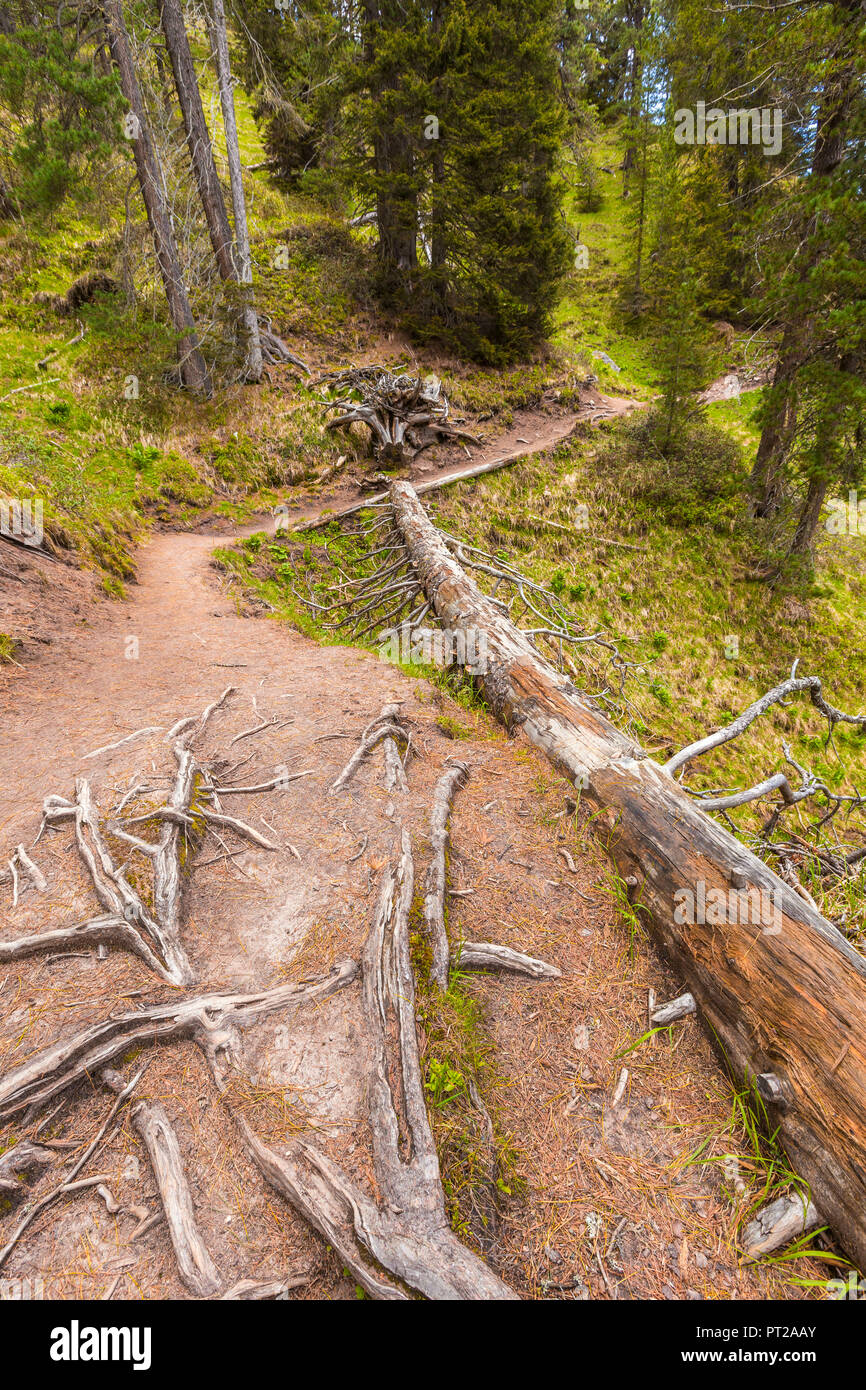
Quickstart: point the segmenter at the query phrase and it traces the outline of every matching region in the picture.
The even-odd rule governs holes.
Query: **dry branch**
[[[650,1024],[654,1027],[666,1026],[696,1012],[696,1005],[693,996],[689,993],[685,993],[664,1005],[655,1007],[650,1014]]]
[[[538,979],[552,979],[561,977],[561,972],[558,968],[538,959],[503,946],[487,942],[472,941],[462,943],[454,953],[453,960],[454,968],[463,971],[469,970],[502,971],[525,975]]]
[[[786,1245],[809,1230],[820,1224],[822,1219],[811,1201],[803,1195],[795,1193],[777,1199],[761,1210],[744,1228],[740,1240],[746,1261],[754,1261],[771,1252]]]

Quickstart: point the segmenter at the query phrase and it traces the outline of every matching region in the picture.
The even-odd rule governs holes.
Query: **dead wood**
[[[355,979],[357,963],[344,959],[321,981],[308,985],[285,984],[274,989],[248,994],[212,993],[151,1007],[103,1020],[40,1051],[0,1079],[0,1121],[31,1105],[44,1103],[76,1083],[94,1076],[130,1048],[192,1036],[202,1029],[214,1033],[233,1024],[241,1025],[283,1008],[293,1009],[326,998]]]
[[[607,819],[607,847],[623,879],[634,878],[633,902],[700,1006],[702,1020],[736,1081],[770,1072],[779,1078],[779,1098],[767,1105],[768,1120],[844,1249],[863,1267],[866,1263],[866,962],[853,946],[781,878],[692,802],[675,781],[632,740],[618,731],[556,670],[465,572],[425,514],[411,485],[399,480],[390,487],[394,518],[411,555],[417,576],[443,627],[459,632],[485,633],[488,669],[480,676],[490,707],[509,728],[521,730]],[[682,910],[684,892],[693,902],[713,891],[726,906],[723,915]],[[754,904],[772,904],[772,918]]]
[[[325,375],[315,384],[339,392],[335,399],[319,398],[328,409],[342,412],[326,424],[328,429],[343,428],[359,423],[366,425],[371,433],[374,450],[384,461],[399,462],[403,460],[406,442],[413,445],[415,454],[436,438],[468,439],[473,443],[479,442],[449,421],[449,406],[438,379],[432,376],[423,381],[403,373],[393,373],[383,366],[359,367]],[[428,431],[430,438],[426,439],[419,434],[420,430]]]
[[[431,842],[433,855],[428,869],[424,910],[426,926],[432,950],[431,978],[443,992],[447,988],[450,957],[448,938],[445,922],[446,856],[449,842],[448,833],[448,822],[456,790],[468,777],[468,765],[457,762],[443,774],[436,785],[431,816]]]
[[[453,967],[458,970],[505,971],[529,976],[538,979],[552,979],[561,977],[561,971],[556,967],[538,959],[506,947],[487,942],[462,942],[453,955]]]
[[[755,1261],[790,1242],[820,1224],[822,1220],[812,1202],[804,1194],[794,1193],[777,1199],[761,1210],[743,1229],[740,1240],[746,1261]]]
[[[690,993],[686,993],[664,1005],[653,1008],[650,1012],[649,1019],[651,1026],[656,1027],[666,1026],[696,1012],[695,1000]]]
[[[210,1297],[221,1289],[221,1279],[198,1229],[191,1195],[176,1134],[162,1106],[155,1102],[141,1100],[131,1110],[132,1124],[145,1146],[156,1181],[181,1279],[187,1288],[199,1297]],[[123,1094],[124,1079],[109,1067],[102,1072],[102,1079],[115,1093]]]

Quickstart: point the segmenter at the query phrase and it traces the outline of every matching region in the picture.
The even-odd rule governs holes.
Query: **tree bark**
[[[765,1103],[770,1127],[777,1129],[793,1166],[810,1185],[813,1200],[847,1252],[862,1268],[866,1263],[866,961],[832,925],[721,826],[705,815],[663,769],[616,729],[545,660],[455,562],[408,483],[397,480],[390,489],[395,518],[425,592],[444,628],[486,636],[488,667],[481,679],[490,707],[509,728],[522,730],[568,781],[580,786],[608,832],[607,847],[623,879],[631,879],[630,897],[697,1002],[702,1019],[736,1082],[772,1073],[779,1083]],[[682,889],[699,902],[715,890],[729,906],[725,920],[679,922]],[[755,904],[773,904],[772,925],[765,925]],[[689,915],[717,917],[699,910]]]
[[[797,328],[789,322],[783,335],[774,377],[773,392],[776,400],[763,427],[755,465],[752,475],[753,511],[758,516],[772,517],[777,514],[782,500],[785,464],[796,429],[797,417],[796,380],[799,370],[809,359],[814,328],[813,320],[807,316]],[[820,189],[835,171],[844,156],[850,113],[858,88],[859,77],[856,64],[843,62],[832,66],[821,96],[811,169],[810,182]],[[853,18],[860,6],[860,0],[841,0],[837,8]],[[801,276],[803,280],[814,268],[818,258],[814,253],[803,262]]]
[[[785,462],[796,431],[797,411],[795,392],[796,364],[793,332],[789,331],[784,335],[771,389],[772,394],[768,409],[769,413],[763,427],[750,481],[751,505],[753,516],[770,519],[777,515],[782,503],[784,492]]]
[[[394,287],[404,284],[408,273],[417,267],[417,242],[418,220],[417,197],[408,191],[402,196],[395,193],[394,183],[402,183],[411,188],[415,172],[412,146],[409,136],[394,123],[379,118],[373,136],[373,151],[378,184],[377,197],[377,223],[379,235],[379,257],[386,282]],[[384,24],[399,24],[403,14],[401,5],[395,10],[389,0],[364,0],[366,62],[372,66],[377,60],[377,30]],[[396,79],[379,81],[371,93],[375,103],[396,86]]]
[[[178,349],[181,380],[191,390],[205,397],[213,393],[210,377],[201,352],[164,195],[156,157],[136,76],[120,0],[103,0],[112,56],[119,73],[123,94],[138,122],[138,137],[132,142],[139,181],[173,326],[178,336]]]
[[[814,476],[810,481],[790,551],[790,556],[811,556],[820,519],[821,511],[828,488],[827,478]]]
[[[210,136],[205,117],[194,66],[179,0],[161,0],[160,17],[170,59],[185,129],[187,145],[194,175],[207,222],[210,237],[221,278],[225,281],[236,279],[236,274],[232,251],[232,236],[214,160]]]
[[[225,15],[223,0],[212,0],[212,11],[209,16],[217,64],[218,80],[225,132],[234,220],[237,265],[235,277],[242,288],[242,318],[247,339],[244,378],[252,382],[260,381],[263,373],[263,359],[258,320],[252,301],[251,290],[252,280],[251,257],[232,82]]]

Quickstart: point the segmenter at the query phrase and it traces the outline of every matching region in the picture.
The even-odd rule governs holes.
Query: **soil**
[[[732,1095],[694,1018],[621,1057],[646,1028],[648,989],[664,1001],[682,990],[645,938],[632,939],[615,906],[605,862],[580,817],[567,813],[566,786],[521,738],[512,740],[482,712],[458,706],[440,690],[356,649],[319,646],[229,594],[210,554],[225,530],[154,534],[138,555],[138,579],[123,605],[95,597],[89,576],[32,561],[39,604],[31,609],[38,659],[3,669],[1,691],[0,863],[36,838],[45,795],[71,795],[76,777],[88,776],[104,816],[138,781],[165,788],[174,766],[162,730],[204,709],[230,684],[237,690],[209,724],[203,755],[248,760],[234,775],[253,785],[280,770],[312,772],[281,791],[233,797],[231,810],[280,846],[272,854],[226,834],[224,846],[208,836],[191,868],[184,941],[202,988],[254,989],[322,974],[338,958],[359,953],[371,920],[381,871],[394,857],[401,823],[411,831],[419,884],[428,862],[431,793],[449,755],[469,762],[471,777],[454,804],[451,865],[451,938],[490,939],[551,960],[564,974],[555,982],[473,977],[494,1062],[479,1089],[515,1151],[513,1181],[482,1200],[464,1193],[461,1233],[521,1296],[537,1298],[801,1298],[777,1267],[739,1268],[734,1236],[748,1193],[727,1192],[722,1167]],[[226,1287],[241,1279],[297,1280],[289,1298],[355,1298],[355,1287],[323,1242],[266,1185],[247,1159],[195,1046],[178,1042],[125,1060],[124,1075],[149,1062],[138,1094],[161,1101],[177,1129],[203,1236]],[[1,1277],[34,1280],[46,1298],[186,1298],[163,1220],[133,1240],[141,1215],[159,1213],[155,1183],[126,1111],[84,1173],[101,1173],[121,1209],[112,1215],[94,1188],[64,1199],[38,1218],[9,1256]],[[357,983],[309,1013],[270,1018],[247,1031],[248,1119],[274,1143],[286,1129],[304,1132],[367,1184],[371,1157],[364,1108],[366,1054]],[[31,958],[0,972],[0,1072],[13,1068],[41,1047],[114,1012],[172,997],[141,961],[114,948],[104,961],[95,952]],[[0,884],[0,934],[4,940],[95,916],[98,904],[64,828],[46,835],[32,852],[49,881],[47,894],[26,890],[13,910],[9,884]],[[43,1130],[44,1113],[0,1130],[0,1148],[38,1131],[57,1147],[58,1161],[33,1187],[37,1197],[50,1189],[98,1129],[112,1101],[95,1081],[69,1095]],[[414,731],[406,797],[385,793],[379,747],[343,794],[327,795],[368,721],[394,699]],[[537,414],[484,448],[542,450],[573,428],[575,416]],[[0,591],[15,612],[25,586],[0,578]],[[92,752],[151,725],[161,728],[94,757]],[[0,1248],[14,1227],[15,1213],[0,1214]],[[624,1066],[630,1072],[619,1104],[612,1099]],[[706,1140],[702,1165],[688,1158]],[[421,456],[414,476],[435,465]]]

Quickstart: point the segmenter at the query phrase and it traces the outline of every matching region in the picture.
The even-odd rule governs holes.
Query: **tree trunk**
[[[236,279],[236,275],[232,252],[232,236],[214,160],[210,136],[204,113],[195,70],[184,23],[180,0],[161,0],[160,15],[181,109],[192,167],[207,222],[210,238],[221,277],[224,281]]]
[[[396,180],[411,188],[415,172],[410,137],[379,118],[373,136],[373,153],[378,184],[377,199],[377,223],[379,235],[379,256],[385,282],[392,288],[405,284],[407,273],[417,267],[417,242],[418,220],[417,196],[408,192],[402,195],[395,194]],[[382,24],[400,22],[400,10],[390,13],[394,7],[376,0],[364,0],[365,26],[364,44],[367,65],[374,66],[377,58],[377,32]],[[394,88],[394,78],[389,82],[381,79],[370,93],[375,103]]]
[[[789,553],[790,556],[811,556],[820,519],[821,511],[828,488],[827,478],[813,477],[810,481]]]
[[[218,79],[225,132],[234,220],[237,265],[235,277],[242,288],[242,318],[247,341],[246,346],[245,379],[252,382],[260,381],[263,373],[263,358],[257,314],[252,302],[252,276],[250,246],[236,120],[224,6],[222,0],[212,0],[212,12],[209,17],[217,62]]]
[[[642,94],[642,63],[639,49],[644,16],[643,0],[639,0],[635,6],[627,11],[627,19],[632,29],[632,45],[629,59],[628,80],[629,103],[628,134],[630,142],[627,146],[621,166],[623,174],[622,197],[624,201],[629,195],[629,175],[636,163],[637,150],[636,137]]]
[[[786,460],[796,431],[797,418],[796,381],[798,372],[808,359],[808,347],[814,328],[807,317],[795,332],[793,324],[789,322],[783,335],[774,378],[773,390],[776,400],[763,427],[752,478],[752,507],[755,515],[765,517],[776,516],[781,504]],[[849,63],[833,67],[823,90],[819,111],[810,178],[818,187],[829,178],[843,158],[851,105],[856,93],[858,80],[856,65]],[[802,265],[803,279],[813,270],[817,258],[813,254]],[[841,8],[855,14],[860,0],[843,0]]]
[[[395,481],[390,493],[396,521],[423,589],[443,627],[466,636],[486,635],[487,671],[480,679],[492,710],[511,728],[520,728],[570,783],[580,786],[608,832],[608,849],[639,913],[651,926],[687,990],[696,998],[703,1021],[737,1083],[756,1078],[771,1128],[777,1129],[793,1166],[810,1185],[812,1199],[850,1257],[866,1267],[866,961],[827,920],[717,823],[703,813],[665,771],[618,731],[548,663],[456,563],[407,482]],[[692,895],[692,923],[681,924],[683,890]],[[717,905],[704,912],[703,903],[726,904],[721,922]]]
[[[118,70],[123,94],[138,122],[138,135],[133,144],[137,172],[173,326],[178,336],[178,349],[181,378],[185,386],[200,395],[213,394],[210,377],[199,346],[199,341],[182,274],[176,245],[162,189],[162,183],[134,68],[120,0],[104,0],[112,56]]]
[[[764,423],[750,480],[751,511],[754,516],[771,519],[778,514],[784,497],[785,463],[796,431],[797,411],[795,384],[797,366],[793,331],[789,329],[783,336],[773,382],[767,416]]]

